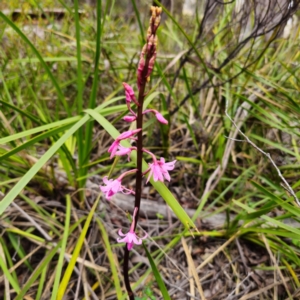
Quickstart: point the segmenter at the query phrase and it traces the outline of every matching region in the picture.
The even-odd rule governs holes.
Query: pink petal
[[[127,243],[127,237],[123,237],[125,238],[117,238],[117,242],[119,243],[123,243],[123,242]]]
[[[171,178],[168,172],[163,172],[163,175],[166,180],[170,182]]]
[[[116,155],[121,156],[130,154],[132,150],[131,148],[127,148],[120,145],[118,147],[118,151],[116,151]]]
[[[122,119],[127,122],[131,122],[135,121],[137,117],[135,116],[126,116]]]
[[[166,163],[161,167],[165,170],[173,170],[175,167],[176,160],[174,160],[174,161]]]
[[[157,112],[156,115],[155,115],[158,121],[163,124],[168,124],[168,121],[163,117],[161,113]]]
[[[125,132],[120,135],[118,135],[120,136],[116,139],[120,141],[121,140],[129,138],[134,135],[140,131],[141,131],[141,128],[133,130],[130,130]]]
[[[118,140],[115,140],[109,148],[108,151],[110,154],[114,149],[115,148],[118,146],[119,142]]]
[[[131,98],[129,93],[125,92],[126,103],[127,102],[131,103],[129,102],[131,102]]]
[[[125,90],[125,93],[129,93],[128,94],[132,99],[135,95],[133,89],[130,85],[124,82],[123,81],[123,86]]]
[[[133,247],[134,244],[131,242],[132,243],[127,243],[127,249],[130,251]]]
[[[118,235],[122,236],[126,236],[127,235],[123,233],[121,229],[119,229],[118,234]]]
[[[120,141],[117,140],[116,139],[110,147],[109,146],[108,153],[111,153],[110,158],[111,159],[114,157],[118,147]]]
[[[105,176],[103,179],[103,181],[106,185],[113,181],[113,179],[109,179],[108,181],[108,176]]]
[[[162,181],[163,183],[163,176],[160,168],[159,165],[154,163],[153,170],[153,175],[154,181]]]
[[[149,171],[148,177],[146,183],[146,185],[149,181],[153,173],[151,166],[147,171],[148,173]],[[149,165],[150,167],[150,164]]]
[[[142,244],[142,240],[135,235],[133,238],[133,243],[137,245],[141,245]]]

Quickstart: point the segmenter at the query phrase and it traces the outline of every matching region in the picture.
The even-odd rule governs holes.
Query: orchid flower
[[[129,138],[133,138],[131,137],[140,131],[141,131],[141,128],[138,128],[140,129],[130,130],[125,132],[119,135],[109,148],[108,151],[110,154],[111,152],[110,159],[114,157],[115,156],[117,151],[120,144],[120,141]]]
[[[123,233],[121,229],[119,229],[118,233],[121,237],[122,238],[118,238],[117,241],[119,243],[125,242],[127,245],[127,249],[130,251],[133,247],[134,244],[139,245],[143,244],[142,243],[142,240],[147,238],[148,234],[147,233],[142,237],[141,238],[137,236],[134,230],[135,230],[135,217],[138,210],[138,207],[135,207],[134,212],[132,217],[132,221],[129,232],[125,234]]]
[[[145,172],[146,174],[149,170],[149,173],[146,184],[150,179],[152,175],[154,180],[155,181],[159,181],[163,182],[165,178],[168,182],[171,179],[168,171],[173,170],[175,166],[176,160],[175,160],[171,162],[165,163],[165,160],[162,156],[159,161],[153,156],[153,163],[149,163],[149,169]]]
[[[115,153],[115,155],[120,156],[128,155],[128,162],[130,159],[130,154],[132,150],[136,150],[136,147],[131,147],[127,148],[122,146],[123,145],[119,145],[118,148],[118,149]]]
[[[138,170],[136,169],[132,169],[124,173],[116,179],[108,179],[108,177],[106,175],[103,179],[103,181],[105,185],[101,186],[100,187],[101,191],[105,194],[107,200],[111,200],[112,196],[119,192],[121,192],[124,194],[135,194],[134,190],[128,189],[121,184],[122,179],[127,175],[133,173],[134,173]]]

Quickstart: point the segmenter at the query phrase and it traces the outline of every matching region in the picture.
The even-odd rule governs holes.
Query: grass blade
[[[57,92],[58,97],[65,109],[69,116],[70,114],[69,106],[67,103],[65,99],[61,89],[50,69],[43,59],[43,58],[39,52],[26,36],[10,19],[5,16],[3,12],[0,11],[0,16],[11,28],[17,32],[17,33],[22,39],[31,49],[38,58],[39,60],[46,72],[53,84]]]
[[[147,248],[143,242],[143,246],[145,250],[146,254],[150,264],[155,278],[159,288],[162,294],[164,300],[171,300],[171,297],[170,297],[166,287],[158,270],[153,259],[152,258],[150,253]]]
[[[59,149],[63,145],[67,139],[89,120],[89,117],[86,115],[70,128],[62,137],[58,139],[56,143],[52,145],[52,146],[28,171],[22,178],[8,193],[3,199],[0,203],[0,216],[10,204],[17,196],[28,183],[37,173],[45,164]]]
[[[98,198],[95,202],[87,218],[81,233],[78,239],[78,241],[72,254],[72,257],[69,263],[61,282],[59,286],[56,299],[59,300],[63,299],[66,289],[73,271],[76,263],[76,261],[79,255],[87,233],[87,231],[96,209],[100,198],[98,196]]]
[[[53,285],[52,292],[51,300],[55,300],[57,296],[59,284],[60,279],[62,271],[64,260],[64,256],[66,248],[69,230],[71,211],[71,200],[70,195],[67,195],[66,198],[67,205],[66,206],[66,212],[65,225],[62,239],[62,243],[59,258],[56,269],[56,273],[55,280]]]

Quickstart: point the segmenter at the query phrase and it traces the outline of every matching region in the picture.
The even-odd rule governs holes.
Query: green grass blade
[[[76,263],[76,261],[79,255],[87,233],[89,226],[99,202],[100,197],[98,197],[98,198],[95,202],[87,218],[81,233],[78,239],[78,241],[72,254],[72,257],[68,265],[61,282],[59,286],[56,299],[59,300],[63,299],[66,289],[73,271]]]
[[[82,126],[89,120],[89,117],[86,115],[75,124],[59,139],[53,145],[28,171],[22,178],[8,193],[3,199],[0,203],[0,216],[10,204],[17,196],[28,183],[37,173],[45,164],[59,149],[71,135],[72,135]]]
[[[144,243],[142,244],[146,252],[146,254],[152,269],[154,277],[155,277],[156,281],[161,292],[164,300],[171,300],[171,297],[170,297],[166,287],[158,270],[153,259],[152,258],[150,253]]]
[[[48,266],[44,267],[41,273],[40,278],[38,283],[38,287],[36,295],[36,299],[41,299],[41,295],[42,295],[45,282],[47,276]],[[48,255],[49,251],[47,251],[46,253],[46,257]]]
[[[16,237],[15,234],[8,232],[8,236],[10,243],[13,247],[16,252],[17,252],[18,256],[22,259],[26,256],[26,254],[22,245],[18,242]],[[26,259],[24,262],[24,263],[30,271],[33,271],[33,269],[28,260]]]
[[[18,294],[15,300],[23,300],[26,293],[27,292],[38,277],[49,264],[52,259],[57,252],[60,246],[60,243],[58,243],[47,255],[34,272],[28,280],[22,289]]]
[[[13,150],[8,151],[4,154],[0,156],[0,162],[14,154],[19,152],[23,150],[28,148],[28,147],[33,145],[40,141],[52,136],[55,134],[65,130],[66,129],[68,129],[71,125],[67,124],[69,125],[67,125],[57,128],[52,129],[33,138],[24,143],[23,143],[19,146],[12,149]]]
[[[4,275],[11,285],[17,294],[20,290],[20,288],[18,283],[12,275],[11,275],[9,270],[8,270],[3,249],[2,244],[0,244],[0,268],[2,271]],[[1,238],[1,242],[3,242],[2,240]]]
[[[82,69],[81,52],[81,48],[80,27],[79,16],[78,9],[79,11],[78,4],[78,0],[75,0],[74,3],[75,13],[74,11],[75,18],[76,38],[76,47],[77,67],[77,96],[76,100],[77,104],[77,114],[81,114],[83,107],[83,78]]]
[[[140,16],[140,14],[137,7],[136,2],[135,0],[131,0],[132,4],[136,17],[136,18],[138,22],[140,32],[142,40],[142,44],[146,43],[145,42],[144,32],[144,28],[141,21]]]
[[[66,212],[65,225],[62,240],[62,244],[61,246],[59,258],[56,269],[56,274],[52,290],[51,300],[55,300],[57,296],[59,284],[61,276],[64,260],[64,256],[66,248],[69,231],[71,212],[71,200],[70,195],[66,195],[66,203],[67,201],[66,208]]]
[[[75,17],[76,39],[76,46],[77,68],[77,96],[76,100],[77,106],[77,114],[81,113],[83,109],[83,76],[82,71],[81,48],[81,42],[80,25],[79,14],[78,10],[79,10],[78,0],[75,0],[74,3],[75,12],[74,13]],[[84,151],[85,143],[83,135],[83,128],[79,128],[77,135],[78,154],[79,172],[79,177],[83,176],[82,175],[83,168],[82,168],[84,156]],[[79,188],[83,188],[81,182],[83,181],[79,181]],[[80,194],[81,198],[83,196],[82,189]]]
[[[93,83],[88,105],[88,108],[94,109],[96,105],[97,94],[98,88],[99,66],[101,50],[101,36],[102,32],[101,19],[101,8],[102,2],[101,0],[97,0],[97,21],[96,44],[96,49],[94,66]],[[87,174],[88,168],[82,166],[87,164],[92,146],[92,137],[94,124],[93,120],[86,125],[85,138],[85,142],[83,150],[82,148],[80,167],[80,177],[84,177]],[[80,183],[80,187],[84,185],[85,180],[78,182]]]
[[[1,100],[0,99],[0,103],[5,107],[11,108],[14,111],[21,115],[26,117],[27,118],[38,124],[42,123],[40,121],[40,120],[33,115],[14,105],[5,101]]]
[[[110,271],[111,269],[115,290],[116,288],[117,299],[122,299],[122,291],[118,272],[116,266],[115,257],[111,247],[107,233],[104,226],[99,218],[97,218],[96,221],[100,229],[101,234],[104,244],[110,265]]]
[[[3,144],[23,138],[27,136],[31,135],[47,130],[49,130],[56,127],[63,126],[68,124],[72,124],[78,121],[81,117],[77,116],[79,117],[74,117],[59,121],[51,123],[34,128],[21,132],[5,137],[0,139],[0,145]]]
[[[17,32],[17,33],[23,40],[31,49],[38,58],[39,60],[46,72],[53,84],[57,92],[58,97],[65,109],[68,114],[69,115],[70,115],[69,106],[66,101],[63,94],[61,89],[50,69],[43,59],[43,58],[39,52],[22,31],[8,18],[4,15],[4,13],[0,11],[0,16],[11,28]]]
[[[7,279],[17,294],[20,290],[20,288],[18,283],[15,279],[11,274],[7,267],[6,263],[3,249],[2,244],[0,244],[1,249],[0,250],[0,268]],[[1,240],[1,243],[3,242],[2,238]]]

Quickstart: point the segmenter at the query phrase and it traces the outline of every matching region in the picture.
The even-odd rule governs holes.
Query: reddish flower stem
[[[138,208],[137,212],[135,216],[135,230],[138,220],[141,200],[142,184],[142,178],[143,176],[142,171],[143,149],[143,131],[142,127],[143,123],[143,106],[145,95],[145,89],[147,81],[147,77],[148,67],[151,56],[147,55],[144,69],[142,75],[142,80],[139,92],[138,100],[139,104],[137,114],[136,125],[137,129],[141,128],[142,130],[137,133],[137,139],[136,143],[137,153],[137,160],[136,169],[137,167],[136,175],[135,198],[135,202],[134,206]],[[134,300],[134,296],[132,290],[130,286],[128,271],[129,271],[128,265],[129,259],[129,251],[126,244],[124,250],[125,251],[124,258],[124,269],[123,267],[124,274],[124,278],[126,289],[128,293],[130,300]]]
[[[135,203],[134,207],[137,208],[136,216],[135,214],[134,218],[134,229],[135,231],[138,221],[140,208],[142,188],[142,179],[143,175],[142,171],[143,151],[143,106],[145,95],[145,90],[147,81],[147,77],[149,77],[154,66],[156,55],[156,38],[155,34],[160,22],[161,9],[151,7],[152,16],[150,21],[150,25],[148,29],[147,36],[147,44],[143,47],[138,68],[138,77],[137,82],[139,90],[137,111],[136,128],[141,129],[137,134],[136,146],[137,156],[136,172]],[[128,262],[129,264],[129,251],[126,244],[124,250],[125,251],[124,258],[124,266],[123,266],[125,286],[130,300],[134,300],[134,295],[131,288],[130,284],[128,270],[129,272]]]

